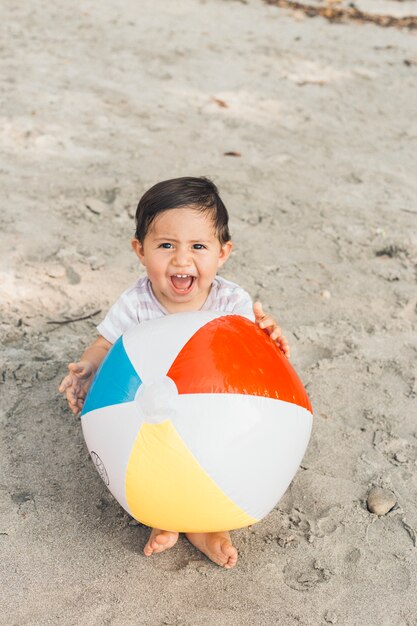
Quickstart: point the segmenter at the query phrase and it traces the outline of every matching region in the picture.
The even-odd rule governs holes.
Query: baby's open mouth
[[[196,277],[186,274],[176,274],[171,276],[171,281],[173,286],[176,291],[183,293],[187,293],[191,288]]]

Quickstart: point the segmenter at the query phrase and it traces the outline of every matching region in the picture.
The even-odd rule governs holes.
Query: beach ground
[[[349,21],[338,23],[258,1],[195,0],[87,1],[78,4],[41,0],[25,3],[3,0],[1,11],[3,29],[0,65],[2,81],[0,252],[1,256],[1,449],[0,527],[2,598],[1,624],[9,626],[160,626],[312,626],[321,625],[414,626],[417,613],[417,437],[416,414],[417,371],[416,86],[417,59],[415,30]],[[217,183],[230,213],[235,250],[221,275],[241,284],[279,320],[292,346],[292,362],[307,388],[315,411],[313,434],[304,461],[283,499],[263,522],[232,534],[240,555],[237,567],[227,572],[209,561],[182,538],[171,551],[147,559],[142,552],[149,530],[131,519],[109,493],[89,458],[78,419],[72,416],[57,389],[69,361],[76,359],[95,335],[95,327],[116,297],[142,273],[128,243],[134,231],[133,217],[138,199],[156,181],[186,175],[207,175]],[[367,510],[367,494],[376,485],[394,493],[394,508],[380,517]],[[398,11],[399,3],[374,2],[376,12]]]

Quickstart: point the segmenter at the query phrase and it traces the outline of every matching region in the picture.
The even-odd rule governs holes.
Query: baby
[[[135,253],[146,270],[146,276],[137,280],[135,284],[121,295],[97,328],[99,336],[84,352],[79,362],[68,364],[69,372],[60,385],[59,391],[65,393],[70,408],[74,414],[81,410],[89,387],[96,371],[112,345],[122,334],[143,321],[158,318],[168,314],[186,311],[208,310],[245,316],[258,324],[278,345],[284,354],[289,358],[289,346],[276,322],[264,313],[260,301],[253,305],[249,294],[236,284],[217,276],[217,270],[224,265],[233,250],[228,225],[228,213],[213,182],[205,178],[184,177],[160,182],[147,191],[140,200],[136,212],[136,233],[131,243]],[[237,550],[232,544],[229,532],[200,533],[186,533],[188,540],[214,562],[230,570],[237,562]],[[146,557],[170,548],[178,541],[178,532],[153,528],[144,549]]]

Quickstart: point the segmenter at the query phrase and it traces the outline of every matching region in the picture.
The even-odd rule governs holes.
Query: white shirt
[[[138,279],[134,285],[122,293],[110,309],[104,319],[97,327],[98,333],[113,344],[122,334],[144,321],[159,318],[170,313],[159,303],[154,294],[149,279],[147,276]],[[238,285],[219,276],[216,276],[208,296],[200,310],[209,310],[222,313],[226,315],[233,314],[240,315],[254,321],[252,302],[250,295]]]

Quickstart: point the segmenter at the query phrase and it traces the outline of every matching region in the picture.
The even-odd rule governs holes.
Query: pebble
[[[98,258],[94,256],[89,256],[87,259],[89,263],[91,269],[94,271],[100,270],[105,264],[104,260]]]
[[[320,295],[323,300],[329,300],[331,298],[331,294],[330,291],[325,289],[321,291]]]
[[[336,612],[330,611],[329,610],[325,613],[324,618],[327,623],[333,624],[337,624],[338,620]]]
[[[369,511],[379,516],[385,515],[387,513],[395,506],[397,500],[393,492],[387,489],[379,487],[373,487],[369,492],[367,498],[367,506]]]
[[[61,278],[65,276],[66,272],[65,267],[62,265],[58,263],[55,263],[47,265],[46,270],[47,275],[52,278]]]
[[[396,461],[400,463],[406,463],[408,459],[405,453],[403,452],[398,452],[394,455],[396,460]]]
[[[99,215],[108,210],[108,205],[104,202],[96,198],[92,197],[87,197],[84,202],[86,207],[92,212]]]

